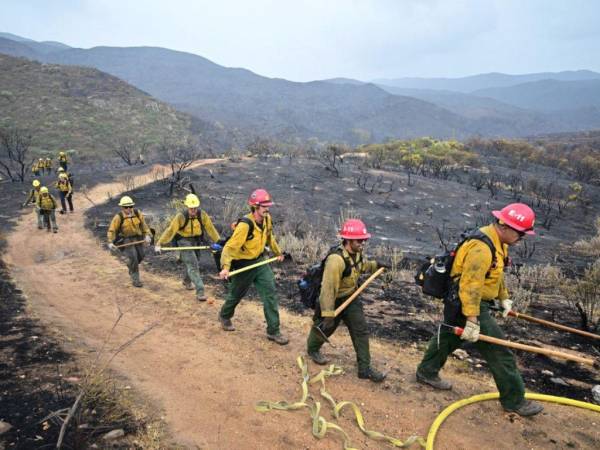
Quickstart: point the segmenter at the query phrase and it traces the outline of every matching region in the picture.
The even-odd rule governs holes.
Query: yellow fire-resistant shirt
[[[32,188],[26,201],[25,200],[25,204],[34,203],[38,204],[37,203],[38,199],[40,195],[40,188]]]
[[[334,317],[335,305],[336,299],[347,297],[351,295],[358,287],[358,282],[361,274],[368,273],[374,273],[377,269],[378,263],[374,261],[363,260],[361,252],[351,256],[343,246],[340,246],[343,256],[337,253],[332,254],[328,256],[325,262],[324,270],[319,299],[322,317]],[[343,277],[343,273],[346,266],[344,258],[350,259],[352,268],[350,273],[347,277]]]
[[[264,251],[267,245],[275,256],[281,255],[282,251],[277,243],[273,233],[272,220],[270,215],[265,215],[263,221],[262,226],[256,223],[252,213],[248,213],[245,217],[251,220],[254,224],[253,235],[253,239],[247,240],[249,229],[249,225],[243,222],[239,222],[236,226],[232,235],[224,247],[222,253],[220,262],[222,269],[230,270],[231,264],[233,260],[249,260],[258,258]]]
[[[50,194],[40,194],[37,200],[36,205],[42,210],[54,210],[56,207],[56,201],[54,197]]]
[[[168,228],[162,234],[158,242],[159,245],[163,245],[170,242],[176,235],[186,238],[193,237],[198,237],[202,235],[202,229],[206,232],[212,241],[215,242],[220,239],[219,233],[215,228],[209,215],[204,210],[198,210],[200,214],[200,218],[197,216],[191,217],[190,215],[187,225],[181,230],[186,221],[184,213],[177,213],[171,222]],[[200,220],[202,224],[201,227]]]
[[[59,155],[58,157],[58,161],[61,162],[68,162],[67,156],[65,155]]]
[[[62,192],[64,192],[68,194],[72,193],[72,188],[71,183],[67,180],[69,179],[59,179],[55,184],[56,187]]]
[[[478,316],[480,312],[480,301],[504,300],[509,297],[504,278],[504,271],[505,260],[508,256],[508,246],[500,241],[494,225],[492,224],[479,229],[490,238],[496,250],[496,262],[492,268],[492,255],[487,244],[480,240],[473,239],[465,243],[458,250],[451,271],[451,277],[460,276],[459,285],[459,296],[462,306],[462,313],[466,316]]]
[[[126,213],[117,214],[114,216],[107,232],[107,239],[110,244],[120,237],[126,238],[135,236],[150,235],[151,232],[145,221],[145,219],[141,211],[137,210],[137,216],[132,209],[130,217],[124,214]],[[121,214],[123,214],[123,219],[121,218]]]

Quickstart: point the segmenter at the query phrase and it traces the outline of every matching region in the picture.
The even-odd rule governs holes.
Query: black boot
[[[372,381],[377,383],[381,382],[385,379],[387,375],[371,367],[370,367],[366,369],[362,369],[358,371],[358,377],[362,379],[368,379]]]

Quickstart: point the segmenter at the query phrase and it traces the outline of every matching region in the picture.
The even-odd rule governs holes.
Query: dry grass
[[[514,304],[514,309],[520,312],[525,313],[528,309],[532,301],[538,301],[543,293],[556,291],[562,284],[564,280],[564,276],[559,268],[549,265],[526,265],[519,268],[519,270],[505,275],[505,279],[507,287]]]

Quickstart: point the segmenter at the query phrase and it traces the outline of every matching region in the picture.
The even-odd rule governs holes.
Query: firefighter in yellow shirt
[[[63,151],[61,151],[60,150],[58,160],[60,168],[61,166],[66,172],[68,169],[68,159],[66,153]]]
[[[327,337],[331,336],[343,320],[348,329],[356,353],[358,369],[358,377],[376,382],[381,382],[386,378],[385,374],[372,367],[369,342],[369,331],[365,316],[361,299],[357,298],[335,318],[335,310],[358,289],[359,276],[366,273],[373,273],[380,267],[389,267],[374,260],[366,260],[363,256],[363,248],[365,243],[371,236],[363,222],[358,219],[348,219],[344,223],[339,234],[342,240],[341,245],[329,252],[324,264],[319,301],[315,309],[313,321]],[[327,364],[327,358],[321,354],[320,349],[324,341],[312,326],[307,341],[307,352],[310,358],[319,365]]]
[[[58,228],[56,221],[55,211],[57,204],[55,199],[49,192],[47,187],[43,186],[40,189],[40,194],[37,200],[36,204],[43,218],[44,225],[47,227],[47,231],[50,232],[51,230],[51,224],[52,226],[52,231],[57,234]]]
[[[448,390],[452,388],[451,383],[439,377],[439,372],[445,364],[447,357],[465,341],[472,342],[486,361],[493,376],[500,395],[499,400],[505,411],[514,412],[522,416],[532,416],[542,411],[543,407],[538,403],[524,399],[524,383],[512,352],[506,347],[479,341],[479,333],[505,340],[504,334],[490,312],[490,307],[496,299],[501,303],[504,318],[511,311],[512,305],[504,280],[504,271],[505,263],[508,259],[508,247],[517,243],[527,235],[534,235],[535,214],[528,205],[520,203],[514,203],[492,213],[496,219],[496,223],[480,228],[481,238],[470,238],[459,247],[454,258],[450,274],[453,284],[448,295],[444,300],[444,323],[465,329],[459,338],[452,331],[443,329],[430,340],[428,348],[416,372],[417,381],[441,390]]]
[[[73,190],[67,174],[62,171],[59,175],[58,180],[55,184],[59,192],[61,203],[62,208],[60,212],[62,214],[66,213],[67,211],[66,203],[68,202],[70,212],[74,211],[73,207],[72,198]]]
[[[281,250],[274,237],[272,220],[268,210],[273,203],[268,192],[263,189],[256,189],[247,200],[252,211],[238,222],[231,237],[224,246],[220,262],[222,270],[219,275],[221,279],[229,279],[229,270],[234,270],[261,261],[267,245],[280,261],[284,261],[284,257]],[[281,345],[287,344],[289,339],[280,333],[280,325],[277,296],[273,271],[270,266],[266,264],[241,273],[231,278],[226,299],[219,313],[219,319],[224,330],[231,331],[235,329],[231,321],[237,305],[253,283],[262,301],[267,327],[267,338]]]
[[[36,211],[38,230],[43,228],[43,219],[41,214],[40,209],[37,205],[37,201],[40,195],[41,185],[39,180],[35,179],[32,183],[32,188],[27,199],[23,204],[24,207],[31,203],[35,204],[35,213]]]
[[[206,234],[215,244],[220,238],[219,233],[215,228],[209,215],[204,211],[200,209],[200,199],[194,194],[188,194],[185,199],[184,204],[188,209],[184,212],[177,213],[173,218],[169,226],[163,233],[155,246],[155,251],[160,254],[162,245],[167,244],[172,241],[179,247],[189,247],[206,245]],[[184,286],[190,290],[195,289],[197,300],[202,302],[207,300],[204,290],[204,285],[198,266],[201,250],[181,250],[181,259],[185,266],[183,281]]]
[[[139,265],[142,261],[145,255],[142,243],[128,246],[121,248],[117,248],[117,245],[127,244],[133,242],[144,240],[146,244],[150,245],[152,240],[151,230],[146,223],[143,214],[138,209],[134,209],[135,204],[131,197],[127,196],[123,196],[118,203],[122,210],[114,216],[107,232],[108,248],[114,251],[120,250],[123,255],[127,258],[127,265],[133,286],[138,287],[143,287],[139,274]]]

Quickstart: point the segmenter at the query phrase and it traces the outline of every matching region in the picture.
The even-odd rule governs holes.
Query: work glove
[[[325,317],[327,318],[323,318],[322,322],[320,323],[319,327],[324,334],[328,335],[334,331],[335,325],[335,318],[333,317]]]
[[[513,301],[509,299],[506,299],[501,301],[502,313],[502,318],[506,318],[512,310]]]
[[[154,249],[155,253],[160,254],[161,252],[161,245],[158,245],[158,244],[154,246]]]
[[[118,249],[114,243],[109,243],[108,246],[109,250],[113,251],[117,251]]]
[[[391,265],[386,263],[382,261],[377,260],[376,263],[377,263],[377,267],[380,268],[391,269]]]
[[[464,328],[460,338],[469,342],[474,342],[478,341],[480,332],[480,327],[479,323],[474,322],[467,320]]]
[[[151,244],[152,240],[151,234],[150,236],[149,234],[145,236],[145,243],[149,245]]]
[[[223,248],[223,246],[217,243],[214,243],[210,245],[210,249],[216,252],[221,251]]]

